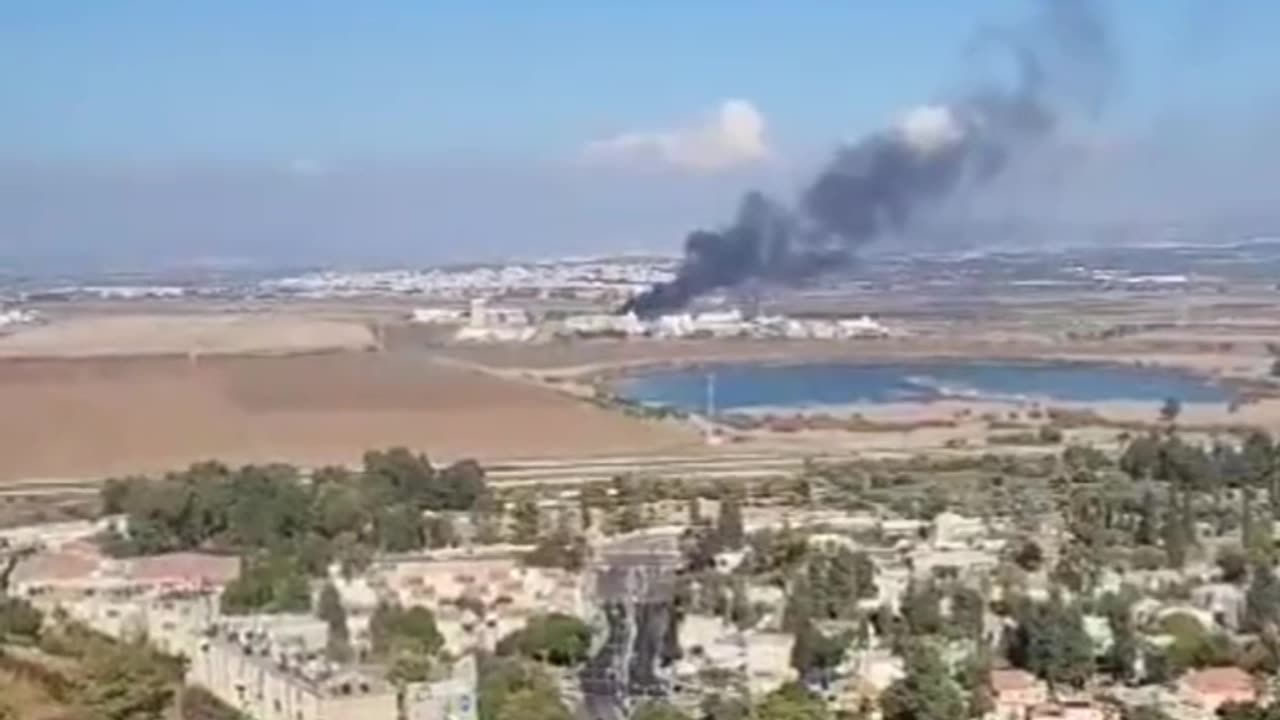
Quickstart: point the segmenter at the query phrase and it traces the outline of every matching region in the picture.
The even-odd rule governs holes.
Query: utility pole
[[[707,376],[706,387],[705,415],[709,422],[715,415],[715,387],[716,377],[714,371],[710,371]]]

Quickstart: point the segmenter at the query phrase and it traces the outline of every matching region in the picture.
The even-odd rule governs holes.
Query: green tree
[[[413,682],[425,680],[432,660],[444,646],[444,640],[437,627],[433,613],[429,609],[417,606],[405,609],[395,605],[383,603],[376,608],[368,623],[371,649],[374,658],[391,663],[395,678],[402,682]]]
[[[512,512],[512,531],[513,541],[519,544],[531,544],[537,540],[540,528],[540,514],[536,503],[532,497],[525,497],[517,502]]]
[[[1005,649],[1011,664],[1031,672],[1053,685],[1080,687],[1093,673],[1093,642],[1083,627],[1083,616],[1078,606],[1066,605],[1060,593],[1054,592],[1047,602],[1041,603],[1024,600],[1015,611],[1016,624]]]
[[[755,626],[758,619],[756,611],[750,601],[745,581],[741,578],[734,578],[731,587],[731,596],[729,614],[729,620],[740,630],[748,630]]]
[[[496,715],[497,720],[574,720],[573,715],[554,691],[529,689],[518,691],[512,694],[507,702]]]
[[[904,677],[891,684],[881,697],[881,708],[884,720],[963,720],[967,715],[967,704],[960,688],[951,677],[944,662],[931,644],[918,640],[908,648],[906,659],[906,671]]]
[[[912,582],[907,586],[901,602],[901,612],[904,620],[912,635],[918,636],[939,634],[945,626],[941,608],[942,594],[937,586],[931,582],[920,583]]]
[[[1275,559],[1275,544],[1273,538],[1273,521],[1269,513],[1262,513],[1260,518],[1254,511],[1254,492],[1252,487],[1244,487],[1241,492],[1241,533],[1245,551],[1251,564],[1272,564]]]
[[[828,681],[832,672],[837,668],[844,658],[852,639],[849,633],[841,633],[831,636],[824,635],[811,620],[800,626],[793,645],[790,659],[791,665],[803,679],[824,682]]]
[[[1277,448],[1272,438],[1267,432],[1260,430],[1255,430],[1247,436],[1241,448],[1241,455],[1247,482],[1254,487],[1267,488],[1276,470],[1276,454]]]
[[[24,599],[14,597],[8,598],[0,597],[0,640],[7,638],[38,639],[43,622],[43,616],[41,612]]]
[[[1169,485],[1169,496],[1166,508],[1162,534],[1163,545],[1165,550],[1169,566],[1173,568],[1181,568],[1186,564],[1188,549],[1192,539],[1188,536],[1186,524],[1178,498],[1177,487],[1172,481]]]
[[[793,581],[789,587],[784,608],[782,622],[782,629],[786,632],[798,634],[805,625],[811,622],[815,616],[815,600],[807,579],[802,576]]]
[[[1216,558],[1216,562],[1221,573],[1222,581],[1230,583],[1241,583],[1247,579],[1248,573],[1249,560],[1244,550],[1235,546],[1228,546],[1220,549]]]
[[[1168,558],[1165,552],[1155,547],[1147,546],[1137,546],[1130,554],[1129,558],[1131,567],[1137,570],[1152,571],[1165,567]]]
[[[445,515],[438,515],[427,519],[424,526],[426,546],[435,549],[455,547],[459,544],[460,538],[456,528],[450,517]]]
[[[222,611],[229,614],[308,612],[311,608],[311,590],[308,578],[297,558],[281,552],[270,552],[245,559],[240,575],[225,588],[221,598]]]
[[[1040,545],[1033,540],[1025,537],[1018,544],[1013,556],[1014,562],[1026,572],[1036,572],[1044,565],[1044,555]]]
[[[1217,711],[1217,717],[1221,720],[1277,720],[1280,716],[1280,704],[1273,703],[1264,707],[1252,702],[1228,702],[1219,707]]]
[[[489,492],[483,468],[474,460],[462,460],[445,468],[439,473],[438,482],[440,489],[437,495],[428,504],[428,509],[438,510],[467,511],[474,509],[477,503]]]
[[[587,660],[591,645],[592,629],[580,619],[564,614],[552,613],[533,617],[528,620],[524,628],[509,635],[498,643],[496,650],[499,655],[509,655],[518,654],[527,658],[562,667],[569,667],[581,664]]]
[[[180,703],[181,711],[180,715],[183,720],[248,720],[245,715],[209,691],[199,686],[187,686],[182,689]]]
[[[526,564],[533,567],[560,568],[574,572],[578,572],[585,566],[589,552],[589,547],[585,538],[571,534],[562,530],[557,531],[540,540],[533,550],[526,554],[523,559]]]
[[[717,693],[707,696],[702,703],[700,709],[703,720],[757,720],[752,717],[753,709],[747,701],[739,697],[732,697]]]
[[[297,468],[285,465],[247,466],[231,476],[229,489],[231,505],[227,514],[227,532],[233,544],[240,548],[258,548],[267,547],[301,536],[311,524],[310,509],[312,504],[307,489],[303,487]],[[203,492],[215,492],[219,487],[215,485],[196,485]],[[216,517],[216,513],[207,513],[206,520]],[[213,500],[215,504],[223,502],[221,498]]]
[[[947,626],[948,634],[954,637],[963,638],[977,641],[982,639],[984,631],[985,615],[985,602],[981,593],[971,588],[964,586],[958,586],[951,592],[950,621]]]
[[[100,494],[103,515],[114,515],[128,512],[128,502],[131,496],[137,491],[136,486],[147,482],[145,478],[110,478],[103,482]]]
[[[640,498],[630,498],[623,503],[617,513],[613,524],[615,532],[622,533],[630,533],[642,529],[647,525]]]
[[[1142,435],[1132,439],[1127,445],[1119,461],[1119,466],[1121,470],[1136,482],[1149,479],[1153,476],[1157,465],[1161,442],[1158,437],[1153,435]]]
[[[806,536],[793,528],[784,527],[780,529],[766,529],[753,533],[749,539],[748,569],[754,577],[769,576],[775,578],[788,574],[806,561],[810,554],[810,547]]]
[[[1063,466],[1072,477],[1074,482],[1093,482],[1096,478],[1096,474],[1110,464],[1108,456],[1103,452],[1091,446],[1085,445],[1073,444],[1064,449],[1061,457]]]
[[[1158,502],[1154,493],[1148,486],[1144,491],[1138,510],[1138,522],[1134,532],[1134,543],[1139,546],[1156,546],[1159,540]]]
[[[754,708],[753,720],[830,720],[831,715],[824,700],[798,683],[791,683],[768,695]]]
[[[582,518],[581,524],[584,531],[594,527],[594,511],[608,507],[609,501],[607,491],[599,485],[588,485],[579,491],[578,499]]]
[[[1164,617],[1159,623],[1159,631],[1174,638],[1173,643],[1164,650],[1170,673],[1176,675],[1190,668],[1201,668],[1233,663],[1232,650],[1229,639],[1223,635],[1209,632],[1194,616],[1184,613],[1174,613]]]
[[[1277,578],[1273,568],[1268,564],[1256,564],[1253,569],[1251,582],[1246,592],[1244,625],[1246,629],[1255,632],[1261,632],[1269,628],[1274,628],[1280,620],[1280,582]]]
[[[353,658],[346,612],[336,587],[331,583],[326,583],[322,589],[317,604],[317,616],[326,622],[328,629],[326,655],[332,661],[339,663],[349,662]]]
[[[736,495],[730,495],[721,501],[716,525],[716,535],[720,549],[736,550],[743,547],[745,540],[745,535],[741,502]]]
[[[315,529],[327,538],[335,538],[344,533],[361,533],[369,521],[369,514],[359,491],[349,479],[338,479],[337,471],[327,471],[329,479],[317,482],[315,492],[314,508],[312,514]]]
[[[1160,416],[1163,421],[1170,423],[1175,422],[1181,413],[1182,409],[1181,401],[1173,397],[1166,398],[1160,409]]]
[[[1135,600],[1135,593],[1123,591],[1119,593],[1107,593],[1100,600],[1100,612],[1106,619],[1112,635],[1113,641],[1102,660],[1100,669],[1109,674],[1117,681],[1126,682],[1133,679],[1136,661],[1139,655],[1139,642],[1131,611]]]
[[[429,500],[435,493],[435,470],[424,455],[415,455],[405,447],[395,447],[384,451],[376,450],[365,453],[363,467],[363,482],[370,487],[370,494],[378,496],[381,502],[410,505],[418,510],[428,506]]]
[[[981,718],[989,715],[995,709],[990,682],[992,667],[992,659],[989,647],[981,643],[977,649],[964,663],[957,678],[959,686],[967,691],[966,704],[966,716],[972,718]]]
[[[831,554],[825,555],[825,569],[827,590],[835,605],[833,616],[846,616],[849,609],[853,608],[858,600],[876,597],[878,590],[875,580],[876,568],[865,552],[856,552],[841,545]]]
[[[696,495],[692,495],[686,499],[686,523],[688,527],[694,528],[703,526],[706,521],[702,514],[701,499]]]
[[[76,686],[76,702],[95,720],[161,720],[165,718],[174,699],[180,675],[173,664],[165,662],[146,646],[143,641],[126,643],[96,642],[81,660],[83,678]]]
[[[1076,593],[1084,593],[1092,588],[1097,582],[1100,571],[1101,560],[1098,556],[1100,550],[1094,545],[1074,540],[1063,546],[1058,563],[1054,566],[1051,577],[1054,581]]]
[[[525,661],[509,658],[501,658],[482,662],[477,692],[478,720],[572,720],[573,716],[560,699],[554,682],[538,667]]]
[[[472,511],[472,519],[476,529],[475,542],[486,545],[499,543],[502,539],[502,524],[503,512],[501,507],[492,494],[486,494],[479,499]]]
[[[668,703],[659,701],[650,701],[640,705],[631,714],[629,720],[693,720],[689,716],[677,708]]]
[[[398,553],[415,551],[424,547],[425,535],[424,520],[419,510],[407,505],[394,505],[381,509],[375,519],[374,530],[378,547],[385,552]]]

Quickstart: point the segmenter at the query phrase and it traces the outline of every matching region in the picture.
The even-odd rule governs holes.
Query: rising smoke
[[[1051,137],[1065,112],[1076,109],[1094,112],[1104,98],[1111,54],[1107,32],[1090,0],[1043,0],[1037,18],[1025,28],[984,30],[977,36],[976,49],[997,48],[1014,62],[1014,78],[1009,83],[985,82],[945,103],[920,107],[906,114],[896,126],[873,134],[837,152],[791,208],[754,191],[746,194],[732,223],[718,231],[695,231],[686,238],[684,258],[676,277],[631,299],[621,310],[647,317],[678,309],[703,294],[753,281],[792,284],[849,266],[861,246],[905,232],[914,214],[966,188],[978,187],[1001,172],[1015,156]]]

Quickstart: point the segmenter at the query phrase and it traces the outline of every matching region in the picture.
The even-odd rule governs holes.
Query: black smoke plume
[[[905,231],[914,214],[964,188],[980,185],[996,175],[1020,152],[1050,137],[1067,108],[1096,109],[1104,97],[1111,55],[1105,26],[1088,0],[1045,0],[1034,23],[1022,29],[983,30],[977,37],[975,50],[997,49],[1013,61],[1015,76],[1012,83],[987,82],[945,103],[922,107],[908,114],[898,126],[877,132],[837,152],[791,208],[754,191],[746,194],[733,221],[721,230],[692,232],[686,240],[684,258],[675,278],[632,298],[621,310],[648,317],[679,309],[703,293],[737,286],[749,280],[791,285],[850,265],[862,245]]]

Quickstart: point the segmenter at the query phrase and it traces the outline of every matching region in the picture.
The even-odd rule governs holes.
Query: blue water
[[[698,412],[706,407],[709,373],[714,373],[715,406],[718,412],[770,407],[796,408],[861,403],[927,402],[956,397],[975,397],[1012,400],[1041,399],[1075,402],[1126,401],[1161,401],[1173,397],[1184,403],[1227,402],[1232,395],[1227,389],[1188,374],[1159,369],[1076,364],[1028,364],[1005,362],[913,362],[893,364],[867,364],[829,363],[779,366],[736,364],[644,372],[623,378],[613,386],[620,396],[631,401]]]

